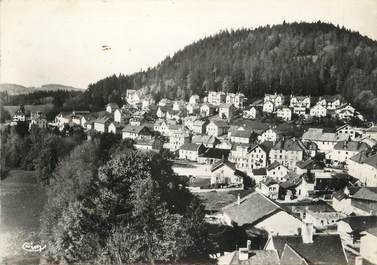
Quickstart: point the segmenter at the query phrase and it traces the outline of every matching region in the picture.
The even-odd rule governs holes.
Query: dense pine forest
[[[355,32],[326,23],[318,22],[316,23],[284,23],[280,25],[230,31],[222,31],[215,35],[200,40],[175,53],[173,57],[168,57],[155,67],[127,76],[122,75],[109,77],[89,85],[88,89],[80,102],[95,108],[102,108],[107,102],[112,101],[120,102],[127,89],[143,89],[152,93],[157,99],[162,97],[175,98],[179,97],[186,98],[195,93],[202,95],[209,90],[241,91],[250,99],[261,96],[266,92],[281,92],[287,95],[291,93],[316,96],[327,94],[340,93],[362,110],[376,117],[377,111],[377,42]]]

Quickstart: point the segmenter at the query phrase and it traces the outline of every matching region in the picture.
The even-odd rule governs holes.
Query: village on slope
[[[243,94],[209,91],[207,96],[203,98],[193,94],[188,101],[163,98],[158,102],[141,90],[128,90],[123,106],[110,102],[103,111],[94,113],[87,111],[76,111],[58,114],[53,121],[48,121],[43,113],[31,113],[30,117],[26,115],[26,110],[21,107],[13,117],[11,125],[26,121],[31,126],[62,130],[82,128],[89,139],[93,133],[113,133],[124,139],[132,140],[136,150],[157,152],[163,149],[170,150],[175,174],[188,178],[189,190],[201,197],[206,208],[206,219],[208,223],[244,228],[249,234],[245,246],[232,251],[219,253],[216,257],[219,264],[377,264],[377,126],[367,122],[361,114],[340,95],[323,96],[318,98],[307,96],[267,94],[263,98],[247,104],[248,100]],[[329,128],[335,124],[337,128]]]

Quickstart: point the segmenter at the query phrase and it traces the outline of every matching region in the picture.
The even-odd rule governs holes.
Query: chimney
[[[308,244],[313,243],[313,238],[314,230],[313,223],[309,223],[305,221],[304,221],[302,226],[301,233],[302,239],[304,244]]]
[[[363,265],[363,258],[360,256],[356,256],[355,259],[355,263],[353,264],[358,265]]]
[[[240,199],[240,194],[238,194],[237,199],[237,203],[239,206],[241,202]]]
[[[247,250],[250,251],[251,249],[251,240],[247,240]]]

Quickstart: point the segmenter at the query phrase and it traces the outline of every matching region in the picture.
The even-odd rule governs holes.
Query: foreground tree
[[[83,261],[94,258],[99,264],[112,263],[125,263],[174,261],[187,259],[191,257],[208,259],[206,226],[204,224],[204,210],[198,199],[190,193],[173,173],[170,162],[165,159],[158,154],[130,151],[124,154],[118,154],[99,169],[98,176],[93,176],[89,182],[75,182],[77,194],[67,194],[62,198],[58,198],[57,191],[49,193],[50,198],[62,209],[57,214],[50,212],[48,207],[45,211],[46,217],[53,221],[48,222],[49,229],[45,229],[47,242],[51,247],[50,255],[56,258],[63,258],[69,261]],[[70,182],[73,171],[69,169],[62,170],[62,163],[58,169],[59,178]],[[62,203],[67,195],[71,198],[69,202]]]

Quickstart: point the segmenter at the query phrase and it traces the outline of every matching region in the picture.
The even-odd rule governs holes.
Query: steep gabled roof
[[[348,264],[348,261],[344,251],[340,237],[338,234],[314,234],[313,237],[313,243],[305,244],[302,239],[302,235],[284,236],[272,236],[271,240],[280,257],[284,256],[285,245],[288,245],[309,264],[334,265],[343,265]]]
[[[109,106],[113,109],[118,109],[119,107],[119,105],[117,103],[111,102],[106,105]]]
[[[214,124],[218,127],[222,128],[224,127],[228,127],[228,125],[226,121],[217,119],[215,120],[211,120],[211,122],[209,124],[213,123]]]
[[[294,138],[281,138],[272,148],[273,150],[277,150],[296,151],[304,151],[303,145],[299,143],[302,142],[298,139]]]
[[[364,151],[368,149],[369,147],[366,143],[354,141],[350,141],[346,140],[347,141],[340,141],[335,144],[334,149],[335,150],[342,150],[356,152]]]
[[[254,225],[277,212],[281,211],[283,209],[278,205],[258,192],[254,192],[249,195],[243,198],[239,204],[236,202],[229,205],[223,208],[223,212],[229,216],[232,221],[236,223],[240,226],[245,225]]]
[[[201,145],[200,145],[193,143],[187,143],[183,144],[179,149],[181,150],[192,151],[197,151]]]
[[[233,163],[227,160],[221,159],[223,160],[218,161],[213,164],[211,168],[211,172],[213,172],[220,168],[225,166],[233,170],[234,171],[236,171],[236,168],[235,163]]]
[[[228,155],[229,157],[230,150],[226,149],[212,148],[207,148],[203,153],[199,155],[199,157],[203,157],[217,159],[227,159]]]
[[[377,202],[377,187],[362,187],[362,188],[358,190],[355,194],[353,194],[352,198],[371,201]]]
[[[123,128],[122,132],[126,132],[135,133],[139,134],[143,129],[147,128],[146,126],[142,125],[135,126],[129,125],[128,125]]]
[[[361,231],[368,230],[366,229],[377,227],[377,216],[350,216],[339,220],[348,223],[353,230]]]

